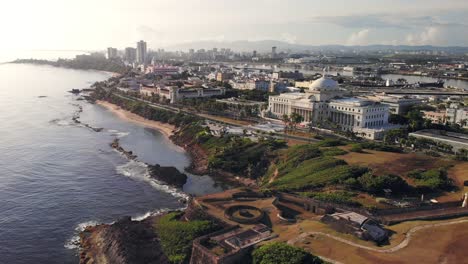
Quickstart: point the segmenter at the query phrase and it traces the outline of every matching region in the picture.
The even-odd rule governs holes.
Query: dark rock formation
[[[123,148],[121,147],[119,143],[119,139],[117,137],[116,140],[115,138],[111,144],[110,144],[112,148],[116,149],[117,151],[121,153],[129,159],[131,160],[135,160],[137,157],[138,156],[134,155],[132,151],[127,151]]]
[[[185,184],[187,180],[187,176],[183,173],[179,172],[178,168],[172,167],[164,167],[157,164],[155,165],[148,165],[150,176],[167,184],[178,188],[182,188],[184,184]]]
[[[80,242],[81,246],[80,255],[80,264],[140,264],[163,264],[170,263],[164,254],[159,243],[158,238],[151,224],[154,220],[150,218],[140,222],[131,220],[130,217],[126,217],[113,224],[109,225],[105,224],[86,228],[80,235]]]

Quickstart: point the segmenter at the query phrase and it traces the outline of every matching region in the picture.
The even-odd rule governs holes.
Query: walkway
[[[383,253],[393,253],[406,247],[410,242],[413,234],[418,231],[428,228],[451,225],[464,223],[468,223],[468,219],[462,219],[464,220],[459,220],[448,222],[424,225],[411,228],[407,233],[405,239],[399,244],[391,248],[385,249],[379,249],[367,246],[361,245],[339,237],[329,234],[321,232],[307,232],[302,234],[295,238],[288,241],[288,244],[292,245],[304,239],[308,236],[313,235],[320,235],[328,237],[349,245],[376,252]]]

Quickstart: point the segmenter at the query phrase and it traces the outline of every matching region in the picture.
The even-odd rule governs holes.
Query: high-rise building
[[[107,58],[109,59],[113,59],[118,57],[118,52],[116,48],[108,47],[107,50]]]
[[[276,58],[277,51],[277,47],[275,46],[273,46],[272,49],[271,56],[272,58]]]
[[[144,64],[146,59],[147,51],[147,44],[145,41],[141,40],[142,41],[137,42],[137,51],[136,49],[137,55],[137,62],[141,64]]]
[[[125,50],[125,61],[132,63],[136,61],[137,53],[135,48],[131,47],[126,47]]]
[[[255,49],[252,54],[252,57],[257,57],[257,52]]]

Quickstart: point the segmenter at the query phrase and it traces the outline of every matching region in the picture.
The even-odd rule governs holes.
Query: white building
[[[401,115],[405,114],[410,110],[412,106],[420,104],[421,104],[425,101],[423,99],[414,97],[397,95],[388,95],[382,94],[384,95],[367,96],[366,98],[373,101],[380,102],[389,106],[391,114],[397,114]]]
[[[176,102],[184,99],[209,97],[223,95],[225,94],[225,87],[207,88],[201,87],[181,88],[174,86],[167,86],[159,85],[155,87],[143,87],[140,89],[140,93],[147,96],[158,95],[166,99],[169,99],[171,103],[176,103]]]
[[[241,81],[237,81],[231,80],[229,82],[233,88],[233,89],[244,90],[255,90],[268,91],[270,87],[270,82],[263,80],[253,80]]]
[[[451,123],[455,123],[460,125],[463,127],[467,128],[468,126],[468,107],[461,107],[459,104],[453,103],[450,106],[450,108],[446,109],[446,115],[447,121]]]
[[[280,119],[284,114],[289,116],[293,113],[298,113],[304,118],[304,122],[310,122],[315,126],[319,125],[325,127],[329,127],[354,132],[361,136],[371,139],[379,139],[383,137],[385,131],[396,127],[388,124],[389,110],[389,106],[378,102],[356,98],[340,98],[344,94],[339,88],[337,82],[326,77],[322,77],[311,84],[309,90],[304,93],[287,93],[269,97],[268,115]]]

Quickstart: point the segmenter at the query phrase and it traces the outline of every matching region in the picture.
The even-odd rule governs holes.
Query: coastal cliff
[[[192,239],[219,229],[226,226],[226,224],[217,219],[212,218],[199,206],[190,201],[184,212],[177,211],[165,213],[161,215],[153,215],[141,221],[133,221],[128,217],[122,219],[112,224],[104,224],[87,227],[84,231],[80,233],[80,264],[155,264],[157,263],[162,264],[171,263],[170,259],[177,263],[185,263],[190,259]]]
[[[88,227],[80,234],[80,242],[81,246],[80,255],[80,264],[126,264],[130,263],[135,264],[164,264],[169,263],[168,259],[164,254],[161,248],[157,235],[153,230],[151,222],[155,220],[151,217],[143,221],[133,221],[128,217],[109,225],[105,224]]]
[[[191,158],[191,163],[187,170],[192,173],[197,175],[201,175],[209,173],[208,164],[208,153],[194,140],[193,135],[183,133],[183,130],[180,130],[176,132],[170,138],[176,145],[181,146],[184,150],[188,152]]]

